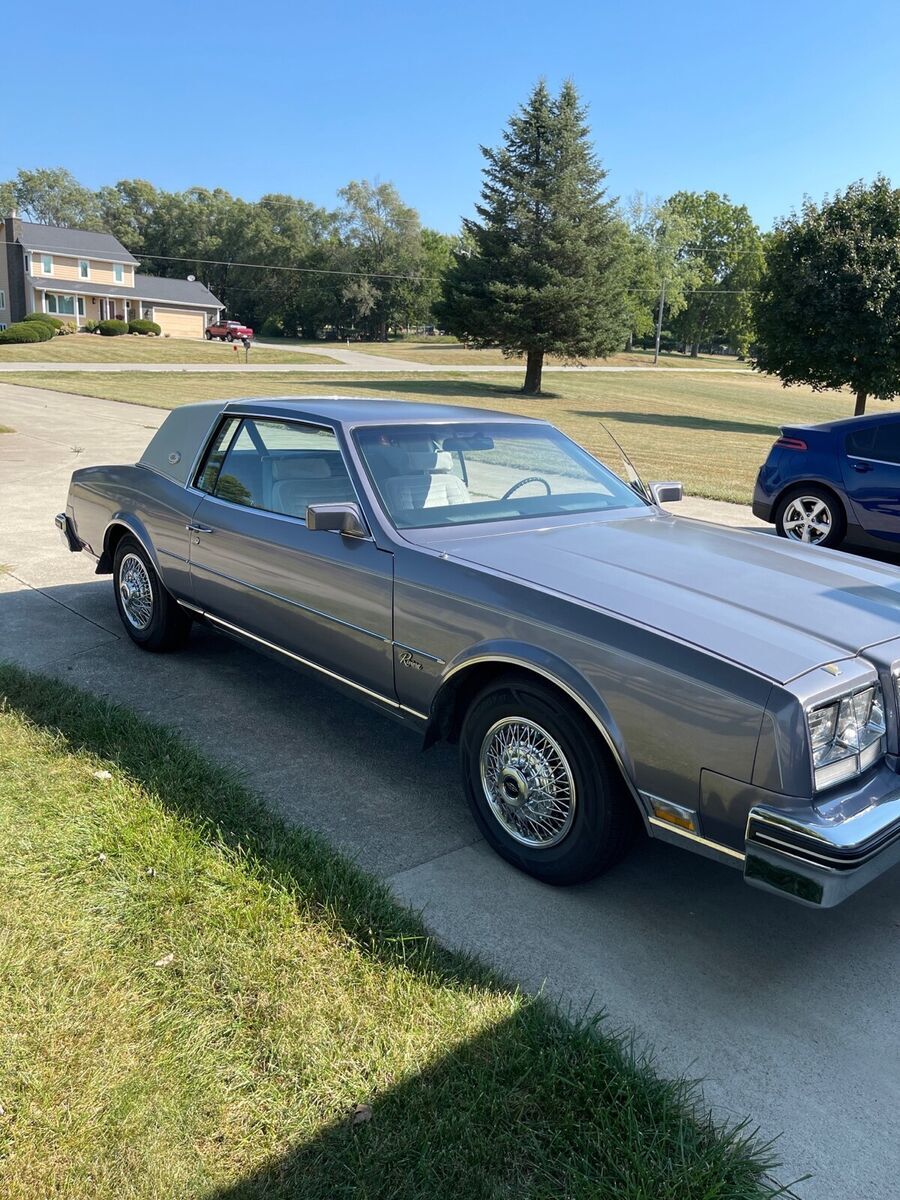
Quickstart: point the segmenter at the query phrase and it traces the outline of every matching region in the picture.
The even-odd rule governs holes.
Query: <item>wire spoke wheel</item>
[[[511,837],[523,845],[544,849],[557,845],[570,831],[575,816],[576,792],[571,768],[558,742],[538,724],[524,717],[504,717],[489,728],[482,741],[479,758],[480,776],[485,798],[493,817]]]
[[[145,631],[152,621],[154,608],[154,599],[152,582],[144,562],[135,553],[127,553],[121,560],[118,578],[118,589],[122,611],[130,624],[138,631]]]
[[[790,539],[814,545],[824,542],[832,532],[833,524],[832,514],[827,504],[819,496],[799,495],[789,502],[784,512],[782,523],[785,534]]]

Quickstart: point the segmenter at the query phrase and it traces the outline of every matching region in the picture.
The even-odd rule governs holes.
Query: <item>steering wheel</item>
[[[511,486],[500,499],[505,500],[509,498],[519,489],[528,484],[533,482],[542,484],[546,489],[547,496],[553,493],[550,485],[547,480],[539,476],[530,476],[522,479]]]

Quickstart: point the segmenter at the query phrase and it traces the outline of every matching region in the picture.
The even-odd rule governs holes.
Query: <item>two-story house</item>
[[[0,243],[0,329],[34,311],[45,312],[82,326],[88,320],[147,318],[160,324],[163,334],[181,337],[202,337],[208,324],[218,321],[223,305],[204,285],[196,281],[140,274],[136,269],[138,261],[113,235],[62,227],[37,224],[10,215],[3,220],[4,237]]]

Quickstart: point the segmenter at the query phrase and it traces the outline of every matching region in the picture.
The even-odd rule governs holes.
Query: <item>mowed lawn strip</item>
[[[0,365],[22,362],[47,363],[157,363],[233,365],[244,361],[244,348],[239,343],[129,335],[110,337],[95,335],[76,334],[57,337],[42,343],[0,345]],[[277,364],[327,363],[335,361],[321,354],[312,354],[269,347],[254,346],[250,351],[250,362]]]
[[[464,372],[468,365],[520,365],[524,376],[525,364],[523,356],[508,357],[498,348],[472,349],[459,342],[447,341],[398,341],[387,343],[371,342],[351,343],[349,349],[369,355],[433,364],[455,365]],[[636,350],[611,355],[605,358],[572,359],[554,355],[546,355],[545,366],[582,365],[653,367],[651,351]],[[659,368],[718,369],[749,370],[749,365],[730,356],[704,355],[695,358],[679,354],[661,354]],[[341,342],[341,348],[349,348]]]
[[[281,825],[233,777],[165,730],[65,685],[0,665],[0,810],[5,842],[0,871],[0,1189],[5,1200],[194,1197],[327,1200],[365,1196],[446,1198],[551,1197],[650,1200],[736,1200],[774,1195],[765,1177],[767,1152],[741,1129],[717,1128],[683,1084],[662,1081],[595,1022],[570,1025],[543,999],[524,996],[466,958],[442,950],[380,884],[331,851],[319,838]]]
[[[816,393],[806,388],[783,388],[778,381],[746,371],[691,373],[675,370],[620,373],[547,373],[544,396],[528,399],[519,392],[519,376],[446,374],[439,376],[405,373],[327,375],[327,367],[321,374],[181,375],[2,374],[0,381],[169,408],[193,401],[244,396],[337,395],[368,397],[378,396],[478,406],[548,419],[601,458],[610,445],[601,425],[606,425],[631,456],[646,479],[680,479],[690,495],[749,504],[758,468],[783,424],[817,422],[852,415],[853,401],[849,393]],[[870,412],[889,411],[889,405],[870,401]]]

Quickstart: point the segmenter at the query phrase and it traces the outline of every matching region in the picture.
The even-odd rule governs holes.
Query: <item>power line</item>
[[[191,256],[179,256],[150,253],[141,253],[132,256],[137,259],[232,267],[243,269],[332,276],[399,280],[416,283],[441,283],[441,277],[395,273],[358,271],[322,268],[311,268],[273,264],[241,262],[232,260],[203,259]],[[757,289],[728,289],[709,288],[686,290],[685,295],[724,295],[759,294]],[[56,253],[70,257],[78,257],[71,247],[45,247],[41,252]],[[656,294],[656,288],[635,287],[624,289],[631,294]],[[21,245],[21,243],[11,239],[2,239],[8,245]],[[54,276],[42,277],[52,282]],[[232,287],[233,291],[248,290]]]

